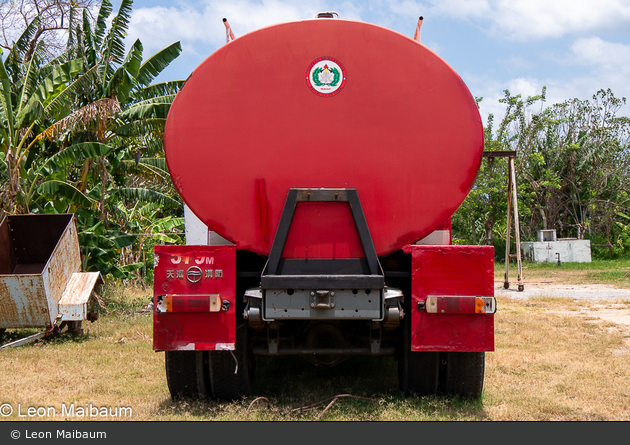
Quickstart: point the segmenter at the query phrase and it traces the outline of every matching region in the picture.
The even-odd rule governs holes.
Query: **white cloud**
[[[420,2],[412,0],[403,0],[401,1],[391,0],[387,2],[388,9],[394,14],[399,15],[406,17],[413,17],[417,18],[425,13],[429,8]],[[382,7],[381,10],[385,10]]]
[[[130,20],[127,43],[132,42],[138,38],[142,41],[145,52],[153,52],[167,46],[175,41],[181,41],[185,50],[192,50],[192,43],[199,41],[208,43],[221,37],[221,22],[217,23],[218,32],[210,27],[201,25],[209,19],[204,16],[204,11],[199,11],[189,7],[165,7],[158,6],[149,8],[139,8],[133,11]]]
[[[628,80],[630,73],[630,44],[626,44],[606,41],[598,37],[578,38],[571,47],[571,55],[566,61],[567,63],[584,67],[582,71],[572,79],[571,83],[575,89],[587,92],[590,98],[597,90],[610,88],[617,97],[625,97],[630,98],[630,84]],[[621,114],[630,115],[630,110],[623,110]]]
[[[474,97],[479,97],[483,98],[480,104],[480,114],[485,126],[489,114],[495,115],[495,122],[501,119],[504,111],[504,106],[498,102],[503,96],[501,91],[507,87],[496,79],[485,75],[476,75],[469,73],[462,73],[462,77]]]
[[[544,85],[547,85],[548,90],[556,90],[552,98],[548,93],[546,104],[555,103],[550,101],[550,99],[559,102],[563,101],[566,97],[561,95],[564,94],[555,88],[555,84],[550,89],[550,82],[544,82],[539,79],[522,77],[511,79],[506,82],[502,82],[488,76],[477,76],[469,74],[464,74],[463,78],[474,96],[483,98],[480,104],[480,112],[484,125],[487,124],[488,114],[494,114],[495,128],[504,117],[506,106],[498,101],[505,97],[504,90],[508,89],[512,96],[520,95],[525,99],[529,96],[535,96],[540,94]]]
[[[428,0],[432,4],[431,9],[431,13],[439,13],[451,17],[455,17],[461,19],[474,19],[476,20],[481,17],[489,17],[493,11],[492,0]]]
[[[297,0],[209,0],[183,0],[170,7],[157,6],[140,8],[132,10],[129,35],[133,37],[140,37],[144,45],[152,49],[160,49],[175,40],[181,40],[184,47],[191,47],[196,42],[222,44],[226,38],[221,19],[226,16],[237,36],[277,23],[315,17],[317,12],[336,10],[344,19],[359,20],[367,13],[384,26],[389,26],[399,18],[415,18],[419,15],[442,17],[467,21],[484,30],[492,36],[524,41],[558,37],[579,33],[591,33],[599,31],[616,31],[627,34],[630,30],[630,0],[598,0],[596,7],[591,0],[384,0],[363,3],[351,0],[338,4],[329,0],[315,0],[308,2]]]
[[[233,29],[242,28],[241,34],[259,29],[273,24],[315,17],[316,13],[321,11],[321,2],[314,1],[310,3],[306,3],[294,1],[272,0],[263,0],[260,2],[249,0],[238,0],[229,2],[221,1],[212,1],[206,9],[228,18]]]
[[[544,103],[539,103],[535,111],[539,111],[541,106],[548,106],[574,98],[589,101],[598,90],[610,88],[617,98],[623,97],[630,98],[630,86],[627,81],[627,75],[618,74],[622,71],[610,73],[605,70],[591,72],[578,72],[569,78],[553,77],[542,78],[530,77],[523,77],[513,78],[503,82],[488,76],[477,76],[466,74],[462,77],[467,83],[473,95],[484,98],[480,105],[480,113],[484,123],[487,124],[488,113],[494,115],[495,128],[504,116],[506,106],[498,101],[504,97],[503,90],[508,89],[512,96],[519,94],[524,98],[541,94],[543,86],[546,86],[546,99]],[[619,111],[619,115],[630,116],[630,106],[626,105]]]
[[[573,63],[590,66],[596,71],[602,73],[615,73],[619,75],[626,76],[630,75],[630,45],[626,44],[606,41],[598,37],[592,37],[590,38],[580,38],[575,41],[571,48],[573,56]]]
[[[590,0],[441,0],[428,0],[431,4],[431,12],[448,17],[468,20],[486,29],[492,34],[522,41],[559,37],[570,34],[603,31],[618,31],[627,34],[630,30],[628,24],[630,20],[630,0],[598,0],[596,4]]]
[[[194,47],[198,44],[211,45],[213,49],[225,43],[225,30],[222,19],[226,17],[236,37],[273,24],[315,17],[318,12],[333,10],[324,1],[316,0],[308,3],[296,0],[236,0],[228,2],[219,0],[201,2],[197,0],[184,0],[171,7],[156,6],[133,9],[128,34],[132,43],[138,37],[146,50],[153,51],[160,49],[175,41],[180,40],[185,51],[195,53]],[[336,6],[341,16],[348,19],[360,19],[361,8],[350,2],[346,2]],[[205,55],[212,51],[204,51]]]

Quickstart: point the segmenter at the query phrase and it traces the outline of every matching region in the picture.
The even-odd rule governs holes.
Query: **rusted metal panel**
[[[73,274],[70,280],[67,284],[64,290],[58,305],[60,314],[62,315],[61,321],[78,321],[87,319],[87,304],[94,288],[98,283],[102,284],[103,280],[99,272],[78,272]]]
[[[68,213],[60,215],[12,215],[5,218],[0,226],[0,240],[4,241],[0,246],[0,260],[2,264],[0,276],[0,328],[25,328],[52,327],[58,314],[58,303],[72,274],[80,270],[80,250],[74,216]]]
[[[80,271],[81,264],[80,253],[80,249],[74,216],[72,216],[51,255],[42,273],[45,290],[46,290],[49,312],[53,321],[58,314],[58,304],[61,299],[63,292],[74,273]]]
[[[0,329],[9,328],[29,328],[50,327],[54,318],[51,319],[48,308],[48,304],[43,282],[41,275],[5,275],[0,277]]]

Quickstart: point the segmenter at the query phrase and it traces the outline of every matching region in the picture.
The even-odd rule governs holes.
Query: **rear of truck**
[[[204,397],[230,401],[252,393],[256,356],[298,355],[318,366],[332,366],[356,355],[389,356],[398,360],[400,388],[406,394],[422,395],[440,393],[479,398],[483,388],[485,352],[494,350],[493,247],[451,245],[450,217],[465,198],[475,178],[483,150],[483,131],[476,104],[460,78],[444,61],[417,42],[386,29],[363,23],[331,19],[317,19],[278,25],[240,37],[221,48],[197,68],[175,100],[169,114],[165,137],[166,155],[173,181],[198,223],[195,245],[155,247],[154,350],[165,351],[168,387],[173,397]]]

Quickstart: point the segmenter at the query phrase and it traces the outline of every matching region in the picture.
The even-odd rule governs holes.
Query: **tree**
[[[469,194],[452,219],[452,225],[454,233],[454,238],[473,245],[482,244],[493,244],[497,226],[504,228],[506,223],[507,195],[507,163],[505,158],[489,158],[482,161],[476,180]],[[494,116],[490,115],[484,131],[484,151],[498,151],[502,149],[499,142],[494,138],[493,131]]]
[[[542,94],[524,99],[519,95],[513,96],[507,89],[501,102],[506,105],[506,112],[497,129],[493,131],[493,116],[489,116],[485,137],[486,150],[516,150],[516,163],[519,205],[523,239],[536,239],[537,229],[557,228],[560,237],[591,238],[618,247],[618,252],[630,251],[628,224],[630,185],[630,118],[617,116],[626,98],[616,98],[611,90],[600,90],[589,100],[572,99],[544,108],[546,91],[543,87]],[[494,169],[484,161],[473,189],[453,220],[454,231],[463,238],[478,244],[477,233],[485,228],[487,238],[505,233],[505,212],[507,204],[500,199],[505,196],[505,168]],[[474,228],[469,236],[471,224]]]
[[[40,135],[35,136],[36,132],[47,120],[52,121],[71,106],[73,99],[79,90],[86,87],[90,73],[77,77],[83,68],[82,61],[65,57],[60,58],[45,65],[37,49],[29,62],[22,62],[26,42],[35,26],[29,26],[0,66],[0,143],[3,155],[0,159],[0,169],[6,176],[2,193],[3,210],[13,213],[29,212],[23,181],[27,180],[25,166],[28,160],[26,156],[31,148],[41,139]],[[36,25],[39,19],[35,19],[32,25]]]
[[[572,99],[545,107],[546,88],[540,94],[525,99],[506,90],[502,102],[507,109],[495,131],[493,115],[489,116],[485,130],[485,150],[511,150],[516,152],[516,165],[522,239],[536,239],[536,230],[556,228],[560,237],[589,238],[608,245],[618,253],[630,252],[630,231],[628,227],[630,208],[630,119],[618,115],[626,99],[615,97],[611,90],[600,90],[589,100]],[[498,158],[494,164],[483,161],[476,181],[469,195],[453,218],[454,236],[464,242],[501,244],[495,238],[504,238],[506,229],[507,191],[506,167]]]
[[[113,9],[109,1],[102,1],[96,21],[92,23],[87,12],[83,11],[83,20],[69,31],[66,51],[49,63],[53,68],[40,67],[39,51],[29,62],[24,62],[22,45],[15,45],[3,65],[7,67],[2,74],[3,102],[3,125],[11,137],[3,137],[3,154],[0,158],[0,179],[4,184],[3,207],[11,213],[36,212],[72,212],[77,215],[86,268],[93,268],[120,278],[128,276],[136,266],[120,261],[124,249],[140,249],[148,231],[130,223],[128,209],[142,203],[158,203],[159,207],[150,213],[146,207],[142,213],[163,224],[150,224],[152,236],[163,236],[152,230],[159,226],[171,232],[182,225],[179,219],[169,220],[165,214],[170,209],[181,212],[181,201],[171,184],[163,154],[163,131],[167,113],[175,94],[184,82],[178,81],[151,85],[152,80],[182,51],[178,41],[143,61],[141,41],[136,41],[126,53],[124,43],[132,1],[123,1],[108,30],[107,21]],[[37,17],[19,41],[26,42],[37,25]],[[20,78],[27,87],[20,90]]]
[[[525,112],[527,105],[513,114],[512,124],[518,135],[513,141],[513,147],[518,151],[517,166],[521,182],[521,190],[525,204],[536,211],[533,216],[540,215],[530,221],[530,230],[540,221],[543,229],[556,227],[562,235],[583,239],[586,234],[603,236],[608,242],[616,213],[627,210],[628,202],[624,197],[627,193],[630,162],[628,150],[628,133],[630,129],[630,119],[616,116],[625,99],[616,98],[610,90],[600,90],[593,96],[592,101],[573,99],[546,108],[539,113],[529,116]]]
[[[2,33],[0,41],[0,47],[11,51],[15,39],[38,18],[39,22],[27,42],[27,49],[24,54],[24,62],[29,61],[39,41],[45,41],[45,48],[48,57],[54,57],[65,50],[68,30],[73,27],[83,10],[90,12],[99,2],[94,0],[3,0],[0,3],[0,24],[2,28]]]

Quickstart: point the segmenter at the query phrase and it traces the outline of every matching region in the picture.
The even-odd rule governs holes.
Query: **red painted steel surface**
[[[334,19],[317,19],[276,25],[242,36],[219,49],[198,66],[170,108],[165,135],[166,158],[174,183],[187,205],[214,231],[236,243],[236,247],[268,255],[289,188],[357,188],[377,252],[380,256],[419,240],[443,223],[460,206],[476,176],[483,149],[483,131],[478,109],[466,85],[447,63],[415,40],[372,24]],[[324,204],[298,210],[296,216],[303,224],[293,227],[284,256],[337,257],[361,256],[361,247],[338,230],[352,224],[349,213]],[[321,56],[340,62],[346,75],[342,87],[326,98],[314,93],[309,68]]]
[[[417,304],[425,301],[428,296],[437,295],[494,296],[494,248],[490,246],[422,246],[412,245],[404,247],[404,251],[412,254],[412,303],[411,307],[412,333],[412,351],[494,351],[494,314],[432,314],[418,309]]]
[[[155,245],[155,254],[159,257],[158,264],[154,270],[154,341],[153,346],[155,350],[173,350],[178,349],[201,350],[215,350],[217,344],[235,344],[235,321],[236,303],[235,299],[236,267],[235,246],[161,246]],[[165,313],[157,312],[157,295],[201,295],[220,294],[221,298],[230,302],[229,310],[209,313],[185,313],[181,312]],[[202,272],[202,279],[196,283],[189,282],[186,278],[186,274],[191,267],[198,267]]]

